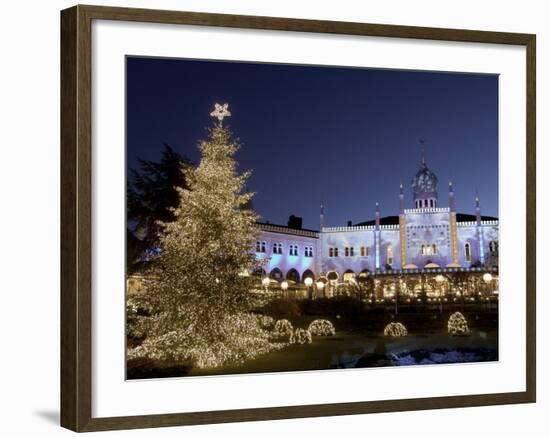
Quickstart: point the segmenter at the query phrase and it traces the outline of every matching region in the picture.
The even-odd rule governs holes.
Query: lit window
[[[466,261],[470,262],[471,260],[471,248],[470,243],[465,243],[464,249],[465,251],[465,257]]]
[[[392,265],[393,263],[393,248],[390,244],[387,248],[387,263],[388,265]]]
[[[422,244],[421,247],[421,254],[424,255],[435,255],[437,252],[437,248],[435,244]]]

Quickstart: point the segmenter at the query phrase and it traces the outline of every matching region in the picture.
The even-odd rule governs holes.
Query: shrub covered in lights
[[[399,337],[407,336],[408,334],[406,327],[401,323],[399,322],[390,322],[384,329],[384,336]]]
[[[466,319],[463,314],[459,312],[454,312],[450,317],[448,321],[448,333],[452,335],[468,335],[469,331],[468,325]]]
[[[294,344],[307,344],[312,343],[312,336],[309,330],[298,328],[290,335],[289,343]]]
[[[336,331],[333,325],[329,320],[323,319],[314,320],[309,326],[308,331],[314,336],[330,336],[335,335]]]
[[[275,321],[273,317],[265,315],[261,315],[258,320],[260,325],[263,329],[271,329],[274,327]]]
[[[276,322],[273,329],[273,333],[275,337],[279,338],[288,337],[292,335],[293,331],[293,326],[291,322],[286,319],[281,319]]]

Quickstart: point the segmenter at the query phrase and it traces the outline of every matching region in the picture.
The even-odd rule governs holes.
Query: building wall
[[[380,250],[379,254],[380,258],[380,269],[387,270],[391,267],[391,269],[401,269],[400,243],[399,226],[395,225],[390,228],[382,227],[380,234]],[[393,260],[390,265],[390,261],[388,258],[389,253],[388,250],[390,245],[393,253]]]
[[[405,215],[406,227],[407,255],[406,263],[415,265],[420,268],[431,262],[443,267],[447,266],[452,261],[451,240],[449,212],[448,208],[432,208],[434,209],[416,210],[408,210]],[[433,247],[435,245],[435,253],[428,253],[427,246]],[[425,254],[422,253],[422,244],[425,248]]]
[[[266,242],[266,253],[256,253],[257,259],[265,260],[264,270],[268,274],[277,268],[282,272],[282,278],[286,278],[290,269],[295,269],[302,280],[304,273],[309,270],[317,277],[335,271],[341,279],[346,271],[352,271],[357,274],[366,270],[372,273],[377,270],[376,261],[375,226],[324,228],[322,233],[294,230],[290,230],[278,232],[262,230],[259,240]],[[429,262],[445,267],[452,262],[452,252],[449,211],[445,208],[418,211],[407,210],[405,214],[406,232],[406,264],[412,264],[422,269]],[[458,223],[457,232],[459,265],[463,267],[476,266],[482,261],[476,222]],[[393,256],[391,268],[395,270],[402,268],[399,226],[395,225],[380,226],[379,270],[388,270],[388,248],[392,246]],[[483,242],[484,264],[488,266],[498,266],[498,250],[492,253],[489,246],[491,241],[495,241],[498,248],[498,221],[481,223],[481,238]],[[421,254],[422,246],[436,244],[436,252],[432,254]],[[283,254],[273,254],[274,243],[282,243]],[[289,255],[290,245],[298,245],[298,255]],[[313,257],[305,257],[305,250],[308,246],[313,248]],[[470,243],[470,260],[466,259],[465,244]],[[338,256],[329,256],[330,248],[338,248]],[[361,256],[361,247],[368,247],[367,256]],[[345,253],[345,247],[353,247],[353,255]]]
[[[482,262],[481,257],[481,252],[479,242],[479,233],[478,228],[475,222],[459,224],[457,229],[458,237],[458,242],[459,262],[461,266],[466,267],[474,266]],[[496,241],[498,245],[498,222],[482,222],[480,227],[483,252],[485,265],[498,266],[498,251],[492,254],[489,246],[491,241]],[[471,255],[469,261],[466,256],[466,244],[470,244]]]
[[[346,270],[351,270],[357,273],[366,270],[373,272],[375,271],[374,228],[375,227],[366,227],[363,229],[351,228],[339,228],[343,230],[337,230],[322,232],[320,236],[322,249],[321,270],[325,273],[332,271],[337,272],[341,278]],[[354,256],[345,256],[345,247],[354,247]],[[329,248],[338,248],[338,257],[329,257]],[[369,248],[368,256],[361,256],[361,246]]]
[[[259,240],[266,242],[266,252],[256,252],[256,259],[264,260],[263,270],[268,274],[276,268],[280,269],[285,279],[290,269],[296,269],[302,281],[304,272],[309,270],[316,276],[320,275],[316,265],[316,261],[319,251],[319,238],[302,235],[290,234],[279,232],[275,232],[262,230]],[[282,243],[282,254],[277,254],[273,253],[273,248],[275,243]],[[298,255],[290,255],[289,250],[291,245],[298,245]],[[305,257],[305,249],[308,246],[313,248],[313,257]]]

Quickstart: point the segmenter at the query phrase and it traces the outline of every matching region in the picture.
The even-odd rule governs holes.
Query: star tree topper
[[[217,103],[215,103],[215,109],[210,114],[210,116],[218,119],[220,126],[221,126],[223,122],[223,118],[231,116],[231,112],[228,109],[229,104],[227,103],[222,104],[224,105]]]

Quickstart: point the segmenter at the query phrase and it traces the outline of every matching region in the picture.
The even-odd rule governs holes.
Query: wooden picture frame
[[[61,11],[61,426],[78,432],[167,426],[359,414],[536,402],[536,279],[536,253],[535,230],[536,205],[535,126],[535,73],[536,35],[495,32],[295,19],[88,6],[77,6]],[[92,253],[91,118],[92,97],[91,92],[92,45],[91,28],[92,20],[107,20],[277,30],[463,42],[489,43],[522,46],[526,48],[526,160],[527,164],[526,221],[526,292],[526,391],[520,392],[360,402],[196,412],[99,418],[92,418],[92,277],[91,273]]]

